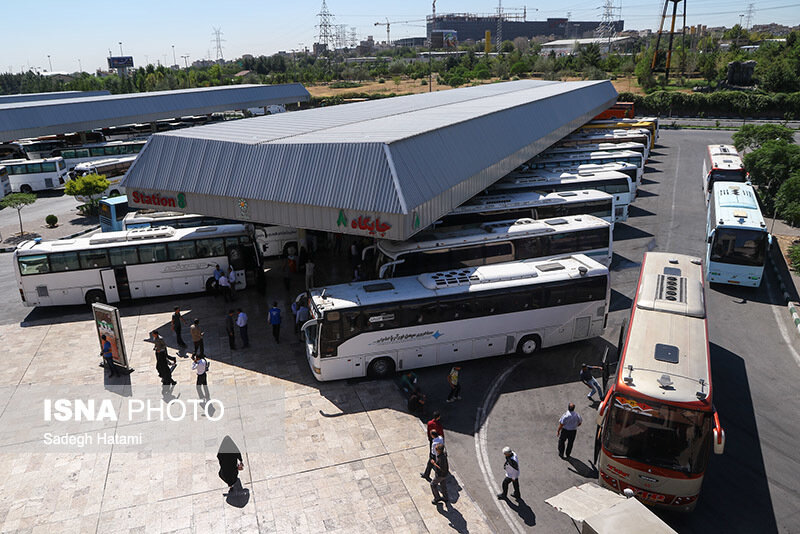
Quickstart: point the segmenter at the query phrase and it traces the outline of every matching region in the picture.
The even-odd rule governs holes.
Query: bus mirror
[[[709,234],[707,238],[707,244],[711,245],[713,237],[713,233],[711,234]]]
[[[724,450],[725,442],[725,432],[720,428],[714,428],[713,432],[714,446],[714,453],[718,455],[723,454]]]

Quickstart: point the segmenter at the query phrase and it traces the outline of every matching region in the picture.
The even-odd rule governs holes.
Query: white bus
[[[717,181],[746,183],[750,177],[744,167],[742,159],[733,145],[708,145],[704,160],[703,173],[703,188],[705,200],[708,203],[715,182]]]
[[[147,140],[141,140],[119,141],[114,141],[57,149],[52,152],[54,156],[59,156],[63,157],[68,168],[71,170],[78,164],[84,162],[103,159],[114,158],[138,154],[143,148]]]
[[[36,191],[55,189],[62,187],[68,177],[68,172],[62,157],[30,160],[21,159],[9,160],[4,161],[3,164],[6,168],[8,173],[12,191],[16,192],[29,193]]]
[[[617,143],[600,142],[596,143],[591,143],[571,144],[554,146],[547,149],[541,153],[546,155],[557,154],[584,153],[589,152],[610,152],[626,150],[637,152],[642,155],[643,162],[646,162],[649,154],[649,149],[645,144],[637,142],[623,142]]]
[[[4,165],[0,162],[0,199],[4,198],[7,194],[11,193],[11,185],[9,177],[8,171]]]
[[[225,269],[231,264],[237,273],[237,290],[246,286],[245,270],[258,268],[260,260],[249,233],[243,224],[184,229],[164,227],[96,234],[90,237],[42,242],[38,240],[22,242],[13,253],[13,263],[20,296],[25,306],[47,306],[102,302],[111,303],[139,298],[199,292],[212,289],[214,281],[213,274],[216,263]]]
[[[709,203],[707,215],[707,231],[706,278],[711,282],[758,287],[761,282],[770,238],[753,189],[749,184],[726,182],[716,182],[713,187],[712,199]]]
[[[113,197],[125,194],[125,188],[121,186],[122,179],[136,158],[136,156],[128,156],[126,157],[105,159],[81,163],[75,166],[74,170],[70,172],[70,177],[78,177],[92,174],[103,175],[109,182],[109,187],[99,196]],[[76,199],[81,202],[88,202],[89,198],[81,196],[76,196]]]
[[[639,281],[630,316],[629,327],[620,354],[616,376],[598,410],[597,422],[599,426],[595,450],[600,485],[620,493],[629,488],[645,504],[675,511],[689,512],[696,506],[711,450],[722,455],[725,443],[725,435],[714,406],[712,378],[701,258],[670,253],[648,252],[643,259]]]
[[[646,158],[649,158],[650,147],[651,143],[650,136],[650,132],[646,129],[608,129],[606,130],[599,130],[577,131],[561,139],[555,146],[578,146],[583,144],[606,143],[621,143],[634,142],[644,144],[646,148]]]
[[[535,220],[527,218],[423,231],[406,241],[378,240],[377,245],[376,272],[378,278],[390,278],[398,276],[408,276],[427,272],[478,266],[511,261],[577,254],[584,254],[605,265],[610,265],[612,254],[612,236],[610,223],[590,215],[579,215],[553,219]]]
[[[531,191],[515,192],[503,194],[480,194],[461,205],[435,223],[436,227],[461,225],[514,219],[529,218],[536,220],[573,215],[592,215],[611,223],[613,229],[614,217],[614,197],[607,193],[595,190],[579,190],[550,193],[540,193]]]
[[[628,175],[615,171],[589,172],[582,170],[578,172],[565,172],[562,168],[552,170],[542,170],[521,174],[512,174],[500,180],[486,191],[490,194],[508,194],[514,192],[536,191],[543,193],[552,193],[590,189],[607,193],[614,197],[615,221],[627,221],[629,207],[635,197],[635,186]]]
[[[187,228],[226,224],[237,224],[237,221],[211,216],[196,214],[186,214],[181,212],[157,211],[148,208],[126,213],[122,221],[122,230],[160,226],[168,226],[178,228]],[[252,230],[259,252],[262,257],[286,255],[290,247],[299,250],[298,245],[300,241],[297,229],[278,226],[258,224],[253,225],[248,223]]]
[[[600,151],[584,153],[549,154],[543,153],[524,164],[513,174],[522,173],[538,170],[550,170],[587,164],[601,164],[615,162],[631,163],[636,166],[636,177],[635,181],[636,187],[640,186],[643,173],[644,161],[642,154],[632,151]]]
[[[307,357],[314,377],[321,381],[366,376],[383,377],[397,371],[510,353],[531,354],[542,348],[598,336],[604,329],[608,311],[610,288],[607,268],[582,254],[548,261],[530,260],[450,270],[388,280],[344,284],[311,290],[309,300],[312,319],[303,325]]]

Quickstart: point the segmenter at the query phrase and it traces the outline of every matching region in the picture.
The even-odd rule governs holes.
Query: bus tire
[[[86,303],[90,306],[94,303],[100,303],[104,304],[107,303],[105,295],[103,291],[98,289],[94,289],[87,292],[85,298]]]
[[[538,351],[541,345],[541,341],[538,335],[527,335],[522,338],[519,342],[517,346],[517,354],[523,356],[529,356],[533,354]]]
[[[20,187],[20,192],[23,193],[32,193],[33,191],[30,185],[26,184],[22,184]]]
[[[368,369],[368,376],[372,378],[385,378],[395,372],[395,366],[393,360],[387,357],[380,357],[382,358],[377,358],[370,362]]]

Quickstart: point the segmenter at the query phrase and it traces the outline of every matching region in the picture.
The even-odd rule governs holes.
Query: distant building
[[[750,32],[767,33],[774,35],[787,35],[793,31],[800,29],[800,26],[791,27],[776,23],[772,23],[768,24],[754,25],[750,28]]]
[[[362,40],[356,48],[357,54],[363,56],[371,54],[375,47],[375,44],[373,36],[369,35],[366,40]]]
[[[552,52],[557,56],[573,55],[583,46],[591,44],[597,44],[600,48],[601,53],[607,54],[610,48],[619,49],[622,45],[634,42],[632,37],[614,37],[610,38],[594,38],[572,39],[566,39],[553,41],[543,44],[540,54],[546,55]]]
[[[403,38],[393,41],[393,45],[400,47],[420,47],[427,46],[427,37],[411,37],[409,38]]]
[[[538,36],[553,36],[557,38],[578,38],[591,35],[601,23],[600,21],[572,21],[565,18],[549,18],[545,21],[526,21],[522,16],[509,15],[504,17],[502,24],[502,39],[512,41],[519,36],[528,39]],[[480,41],[484,39],[487,30],[495,40],[498,23],[497,16],[465,13],[452,13],[450,14],[437,14],[435,20],[436,29],[447,29],[455,31],[461,41],[469,40]],[[430,37],[432,29],[433,15],[428,15],[427,20],[427,36]],[[616,32],[622,31],[624,27],[624,21],[620,20],[613,23]]]

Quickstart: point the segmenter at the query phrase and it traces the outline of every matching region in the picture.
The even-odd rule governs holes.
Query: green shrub
[[[797,272],[800,272],[800,244],[794,244],[789,247],[788,251],[788,255],[791,269]]]
[[[58,217],[52,214],[50,214],[46,216],[45,221],[48,226],[52,228],[56,226],[58,222]]]

